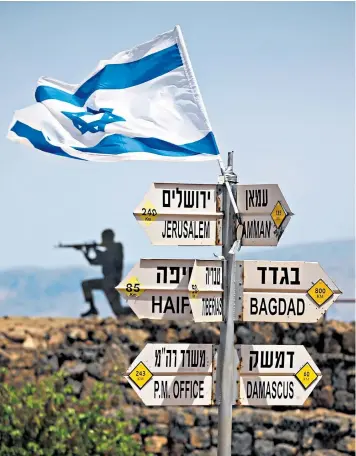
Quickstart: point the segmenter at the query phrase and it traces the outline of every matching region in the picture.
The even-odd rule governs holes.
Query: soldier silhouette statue
[[[98,315],[98,311],[94,303],[93,290],[102,290],[105,294],[113,311],[116,316],[131,313],[130,307],[122,307],[120,300],[120,296],[115,288],[122,279],[123,261],[123,245],[119,242],[114,242],[115,235],[112,229],[107,229],[102,232],[102,241],[101,245],[105,248],[105,251],[100,250],[94,245],[81,249],[88,262],[92,265],[102,266],[102,272],[104,277],[95,279],[86,280],[82,282],[82,287],[85,300],[89,305],[89,310],[81,314],[82,318],[93,315]],[[91,250],[95,252],[95,257],[91,258],[89,255]]]
[[[67,248],[73,248],[82,251],[89,264],[102,267],[103,278],[92,279],[86,280],[81,283],[85,300],[89,305],[89,309],[80,315],[83,317],[98,315],[98,310],[94,304],[93,290],[103,290],[115,316],[132,313],[130,307],[122,307],[120,300],[120,296],[115,288],[120,282],[122,278],[123,264],[123,245],[119,242],[114,242],[115,235],[113,230],[109,229],[105,229],[102,233],[102,240],[101,244],[92,243],[90,244],[60,244],[56,247]],[[95,253],[94,257],[90,256],[91,252]],[[97,247],[105,247],[104,251]]]

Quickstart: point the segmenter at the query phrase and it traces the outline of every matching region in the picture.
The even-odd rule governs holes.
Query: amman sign
[[[276,246],[280,239],[293,214],[278,185],[276,184],[263,184],[243,185],[237,184],[237,198],[236,202],[240,213],[241,221],[243,226],[242,237],[242,246]]]
[[[209,184],[153,183],[142,201],[134,211],[135,218],[145,231],[154,245],[221,245],[221,228],[222,224],[221,195],[216,184]]]

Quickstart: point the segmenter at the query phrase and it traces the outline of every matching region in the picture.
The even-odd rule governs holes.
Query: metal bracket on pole
[[[241,223],[241,219],[239,211],[234,197],[232,193],[232,191],[231,186],[229,182],[225,180],[225,184],[227,188],[230,200],[234,210],[235,216],[240,225]]]
[[[229,251],[230,256],[231,255],[234,255],[237,250],[238,245],[238,241],[236,240],[235,239],[234,243]]]
[[[237,239],[235,240],[233,245],[229,252],[229,254],[235,255],[234,254],[239,251],[240,251],[242,244],[243,229],[243,225],[241,224],[239,224],[237,228],[236,233]]]
[[[219,161],[219,165],[223,176],[219,176],[219,184],[223,184],[226,186],[228,193],[237,221],[241,224],[241,220],[240,213],[237,206],[235,199],[233,195],[232,190],[229,179],[233,180],[237,177],[233,171],[232,162],[227,164],[229,165],[225,168],[221,158],[220,156]],[[232,156],[233,152],[229,152],[229,159],[233,157]]]
[[[235,321],[241,321],[243,318],[243,268],[244,262],[240,260],[235,262],[236,271],[235,290],[236,294],[235,297],[236,301],[235,316]]]
[[[280,239],[284,231],[284,230],[281,225],[280,227],[275,229],[274,232],[274,233],[279,241],[279,239]]]

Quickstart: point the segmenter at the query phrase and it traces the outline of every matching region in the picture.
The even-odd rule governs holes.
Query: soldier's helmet
[[[115,234],[113,230],[111,229],[105,229],[102,233],[101,235],[102,239],[102,243],[104,244],[106,243],[110,243],[114,241]]]

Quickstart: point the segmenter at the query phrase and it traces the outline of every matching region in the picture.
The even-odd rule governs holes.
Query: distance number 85
[[[136,293],[140,291],[140,288],[139,283],[131,284],[133,283],[127,283],[126,287],[126,291],[129,292],[136,292]]]

